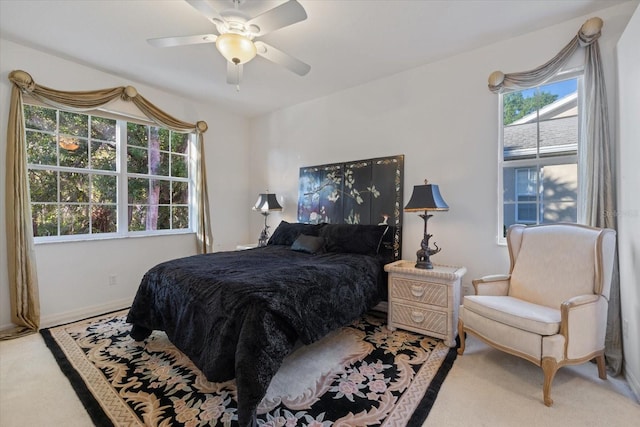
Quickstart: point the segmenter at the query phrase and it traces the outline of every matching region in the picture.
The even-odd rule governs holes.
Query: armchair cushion
[[[506,296],[464,296],[464,308],[487,318],[509,326],[540,335],[545,336],[557,334],[560,330],[561,314],[560,309],[553,309],[545,306],[532,303],[512,297]]]
[[[529,228],[522,236],[518,250],[517,261],[513,267],[510,284],[509,295],[523,300],[550,307],[559,307],[562,302],[576,295],[590,294],[594,293],[596,239],[597,232],[591,229],[579,227],[568,228],[558,225]]]

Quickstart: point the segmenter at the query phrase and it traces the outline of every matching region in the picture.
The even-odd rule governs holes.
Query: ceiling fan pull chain
[[[240,92],[240,73],[239,64],[237,63],[235,63],[236,67],[237,80],[236,88],[236,92]]]

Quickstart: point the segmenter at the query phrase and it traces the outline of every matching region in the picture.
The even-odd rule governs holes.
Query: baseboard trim
[[[633,394],[635,395],[636,401],[640,403],[640,382],[638,378],[637,378],[630,372],[626,368],[623,370],[625,379],[626,379],[629,386]]]
[[[131,306],[133,298],[127,298],[109,302],[107,303],[90,306],[79,309],[42,317],[41,318],[41,328],[46,328],[77,321],[112,311],[123,309]]]

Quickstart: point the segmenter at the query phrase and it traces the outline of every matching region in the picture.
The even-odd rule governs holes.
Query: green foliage
[[[24,107],[25,127],[30,129],[55,132],[57,127],[57,117],[56,110],[37,106],[25,105]]]
[[[99,117],[92,116],[91,121],[91,138],[94,140],[106,141],[116,143],[116,120]]]
[[[40,202],[53,203],[57,202],[57,173],[52,171],[44,170],[29,170],[30,191],[31,195],[31,202]]]
[[[175,153],[186,154],[188,153],[189,134],[181,133],[172,133],[171,140],[171,151]]]
[[[96,169],[114,171],[116,170],[116,147],[115,143],[100,142],[92,141],[91,146],[91,165],[92,169]]]
[[[99,233],[112,233],[117,231],[118,178],[116,137],[119,125],[116,120],[79,113],[67,112],[44,107],[24,105],[29,180],[32,206],[34,236],[48,236]],[[189,178],[189,163],[188,158],[189,134],[175,133],[163,128],[126,122],[126,146],[127,159],[126,172],[139,175],[127,178],[128,192],[128,230],[133,231],[164,229],[183,229],[189,227],[189,184],[172,178]]]
[[[506,126],[523,117],[555,101],[558,97],[558,95],[545,92],[536,92],[533,96],[525,98],[522,91],[509,93],[503,96],[503,124]]]
[[[57,145],[55,136],[37,131],[26,130],[27,157],[27,163],[32,164],[49,165],[53,166],[57,165]]]
[[[84,114],[75,113],[60,111],[59,114],[59,127],[58,132],[61,134],[84,137],[88,137],[88,122],[89,116]]]

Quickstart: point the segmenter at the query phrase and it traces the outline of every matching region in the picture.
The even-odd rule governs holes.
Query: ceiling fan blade
[[[307,64],[290,55],[260,41],[255,41],[254,43],[257,49],[257,54],[268,60],[280,65],[301,76],[305,75],[310,71],[311,67]]]
[[[259,15],[248,21],[246,25],[250,27],[253,34],[257,37],[262,36],[273,31],[296,23],[306,19],[307,15],[305,10],[302,5],[295,0],[290,0]]]
[[[239,85],[242,78],[243,70],[243,65],[241,64],[236,65],[226,60],[227,64],[227,83],[230,84]]]
[[[204,16],[215,24],[217,25],[225,21],[212,4],[207,0],[186,0],[191,6],[197,10]]]
[[[147,42],[151,45],[155,47],[170,47],[206,43],[213,43],[216,41],[217,35],[213,34],[205,34],[201,35],[185,36],[168,37],[156,38],[148,39]]]

